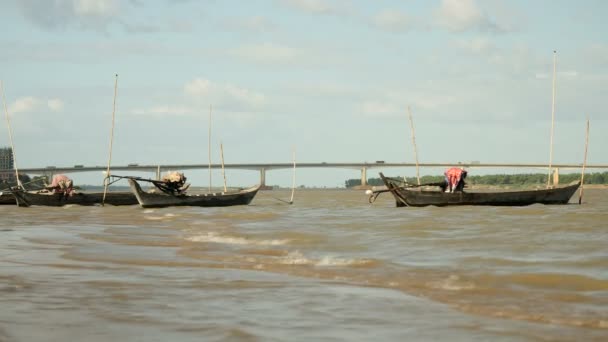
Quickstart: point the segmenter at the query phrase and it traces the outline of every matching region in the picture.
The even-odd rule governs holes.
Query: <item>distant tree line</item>
[[[498,185],[521,186],[530,186],[546,184],[548,175],[539,173],[532,174],[505,174],[468,176],[466,179],[467,184],[474,185]],[[608,171],[601,173],[585,173],[584,184],[608,184]],[[566,184],[580,179],[581,173],[571,173],[569,174],[559,174],[559,183]],[[440,182],[444,180],[444,176],[435,176],[425,175],[420,178],[421,184]],[[345,186],[348,188],[361,185],[361,179],[349,179],[345,181]],[[380,178],[368,178],[368,184],[374,186],[380,186],[384,184]],[[417,184],[416,177],[406,177],[406,181],[411,184]]]

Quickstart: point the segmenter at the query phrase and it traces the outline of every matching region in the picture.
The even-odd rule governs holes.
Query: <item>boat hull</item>
[[[14,205],[16,204],[16,200],[13,194],[9,192],[4,192],[0,193],[0,205]]]
[[[148,208],[156,208],[176,206],[220,207],[226,206],[247,205],[251,202],[260,189],[260,185],[247,189],[233,192],[219,193],[209,193],[197,195],[171,195],[163,193],[151,193],[143,191],[137,180],[129,179],[129,184],[133,193],[137,199],[141,207]]]
[[[571,198],[580,186],[580,182],[570,185],[546,189],[515,191],[487,192],[466,192],[446,193],[439,191],[428,191],[417,189],[401,187],[381,174],[381,177],[388,189],[395,198],[398,206],[410,206],[414,207],[433,206],[474,205],[489,206],[525,206],[535,204],[545,204],[549,205],[568,204]]]
[[[77,205],[88,206],[101,205],[102,203],[115,206],[132,205],[138,204],[137,198],[130,192],[110,192],[106,193],[105,202],[103,199],[103,193],[76,193],[70,196],[64,196],[64,194],[42,193],[15,191],[13,194],[16,200],[17,205],[21,207],[38,206],[51,206],[58,207],[68,205]]]

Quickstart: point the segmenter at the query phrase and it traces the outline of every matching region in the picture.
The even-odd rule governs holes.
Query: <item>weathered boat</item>
[[[6,192],[2,191],[4,192],[0,192],[0,205],[15,205],[16,203],[15,197],[13,196],[11,192]]]
[[[137,199],[133,193],[129,192],[106,192],[105,202],[103,199],[103,192],[88,193],[84,192],[76,192],[69,196],[62,193],[56,193],[45,191],[28,191],[16,190],[12,192],[18,206],[22,207],[37,206],[54,206],[56,207],[68,205],[77,205],[86,206],[101,205],[102,203],[115,206],[132,205],[138,204]]]
[[[141,187],[137,180],[141,180],[151,182],[158,188],[162,190],[162,182],[158,181],[147,180],[135,177],[123,177],[128,179],[129,184],[133,193],[137,199],[141,207],[148,208],[155,208],[175,206],[188,206],[211,207],[242,205],[248,205],[253,199],[260,189],[261,185],[257,185],[247,189],[242,189],[234,191],[213,193],[194,194],[176,193],[171,193],[167,191],[155,192],[145,192]]]
[[[447,193],[439,190],[427,190],[409,185],[403,185],[399,179],[386,177],[380,172],[380,176],[386,187],[386,190],[373,191],[370,197],[370,202],[376,198],[381,192],[389,192],[395,197],[397,207],[410,206],[415,207],[434,206],[472,205],[499,206],[525,206],[535,204],[568,204],[571,198],[580,186],[580,181],[569,185],[544,189],[532,190],[494,191],[472,191]]]

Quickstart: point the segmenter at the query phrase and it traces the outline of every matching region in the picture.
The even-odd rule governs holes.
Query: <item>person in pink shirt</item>
[[[71,196],[74,192],[73,185],[73,181],[68,177],[62,174],[58,174],[53,176],[52,181],[50,185],[46,186],[46,188],[54,193],[62,193],[67,196]]]

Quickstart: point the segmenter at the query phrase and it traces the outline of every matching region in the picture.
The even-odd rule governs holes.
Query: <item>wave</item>
[[[270,246],[275,246],[284,245],[289,243],[289,239],[255,239],[244,237],[220,235],[214,232],[209,232],[205,234],[187,237],[186,240],[194,242],[202,242],[215,243],[235,245],[247,245]]]
[[[373,263],[373,261],[369,259],[359,259],[355,258],[351,259],[347,258],[342,258],[330,255],[325,256],[318,258],[308,258],[298,251],[288,253],[286,256],[279,258],[279,263],[283,264],[294,265],[310,265],[322,267],[348,266],[359,265],[365,265]]]

